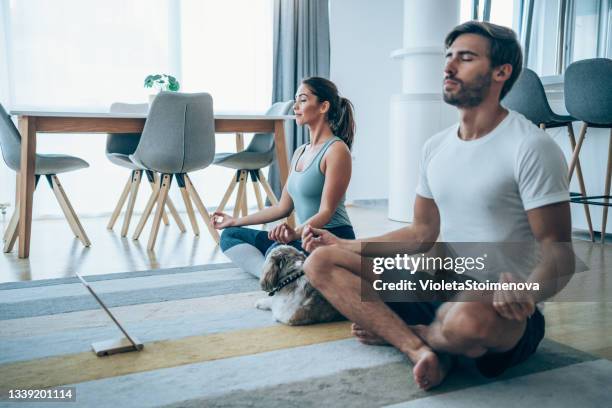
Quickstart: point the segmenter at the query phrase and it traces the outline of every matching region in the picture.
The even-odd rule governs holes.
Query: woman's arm
[[[287,191],[286,185],[282,192],[281,198],[278,204],[264,209],[255,213],[239,218],[234,218],[226,214],[219,212],[215,212],[213,215],[213,225],[218,229],[222,229],[235,226],[243,226],[263,224],[281,219],[290,215],[293,210],[293,202]]]
[[[284,218],[290,215],[293,210],[293,202],[285,186],[283,189],[279,203],[273,206],[264,209],[255,213],[236,219],[236,226],[242,226],[264,224]]]
[[[316,228],[321,228],[327,224],[331,219],[340,201],[346,192],[351,178],[352,167],[350,151],[344,142],[334,142],[329,148],[325,154],[321,163],[321,170],[325,177],[325,181],[322,193],[320,206],[318,212],[308,219],[304,221],[302,225],[296,228],[295,232],[301,237],[303,230],[306,225]]]

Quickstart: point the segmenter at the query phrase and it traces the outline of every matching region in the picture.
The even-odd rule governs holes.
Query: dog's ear
[[[282,263],[274,256],[268,256],[266,259],[262,269],[262,274],[260,280],[260,285],[263,290],[269,292],[275,287],[277,283],[279,278],[279,274],[282,269]]]

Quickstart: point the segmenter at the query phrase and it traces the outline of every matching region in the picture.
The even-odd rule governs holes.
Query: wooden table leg
[[[284,120],[276,120],[274,123],[275,132],[274,133],[275,145],[276,153],[276,157],[279,169],[281,189],[285,185],[288,175],[289,165],[286,148],[286,144],[284,128]]]
[[[276,157],[279,169],[281,191],[284,186],[288,177],[289,169],[289,162],[287,154],[286,145],[284,126],[284,120],[275,120],[274,125],[275,130],[274,134],[276,154]],[[295,227],[295,217],[293,212],[287,219],[288,224],[292,227]]]
[[[19,208],[19,243],[18,254],[19,258],[28,258],[29,256],[31,231],[33,194],[35,186],[35,163],[36,141],[36,119],[28,116],[21,116],[19,119],[19,128],[21,136],[21,146],[19,188],[20,203]]]

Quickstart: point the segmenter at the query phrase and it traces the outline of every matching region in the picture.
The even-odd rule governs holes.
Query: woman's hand
[[[322,246],[335,245],[339,243],[340,239],[330,232],[326,230],[314,228],[308,225],[304,229],[302,235],[302,246],[307,252],[311,253],[317,248]]]
[[[300,235],[290,226],[285,221],[272,229],[268,233],[268,239],[276,241],[285,244],[287,244],[300,238]]]
[[[215,229],[219,230],[234,226],[236,222],[236,219],[229,215],[221,212],[214,212],[212,216],[212,222]]]

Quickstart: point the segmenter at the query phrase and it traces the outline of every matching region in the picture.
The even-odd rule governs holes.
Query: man
[[[424,146],[412,225],[372,239],[352,241],[342,240],[325,231],[306,227],[303,236],[304,249],[312,253],[303,267],[312,284],[343,314],[353,322],[352,333],[364,344],[391,344],[407,355],[414,364],[413,371],[414,381],[423,389],[429,389],[441,383],[449,370],[453,354],[471,358],[484,376],[495,376],[533,354],[544,334],[544,318],[535,304],[551,296],[566,284],[573,272],[574,259],[571,245],[557,245],[571,242],[571,229],[567,169],[562,152],[550,137],[519,114],[502,108],[500,101],[511,88],[521,70],[522,54],[514,32],[507,28],[488,23],[468,22],[455,28],[446,38],[446,63],[444,69],[443,97],[446,102],[457,107],[460,114],[460,123],[432,137]],[[368,279],[360,274],[363,242],[401,242],[423,251],[423,243],[435,242],[440,233],[445,242],[538,242],[545,254],[526,280],[534,282],[555,282],[534,295],[508,291],[485,292],[488,302],[467,301],[459,295],[450,302],[385,303],[379,299],[366,302],[361,299],[362,279]],[[515,275],[503,273],[499,282],[519,281]],[[560,278],[559,265],[568,266]]]

